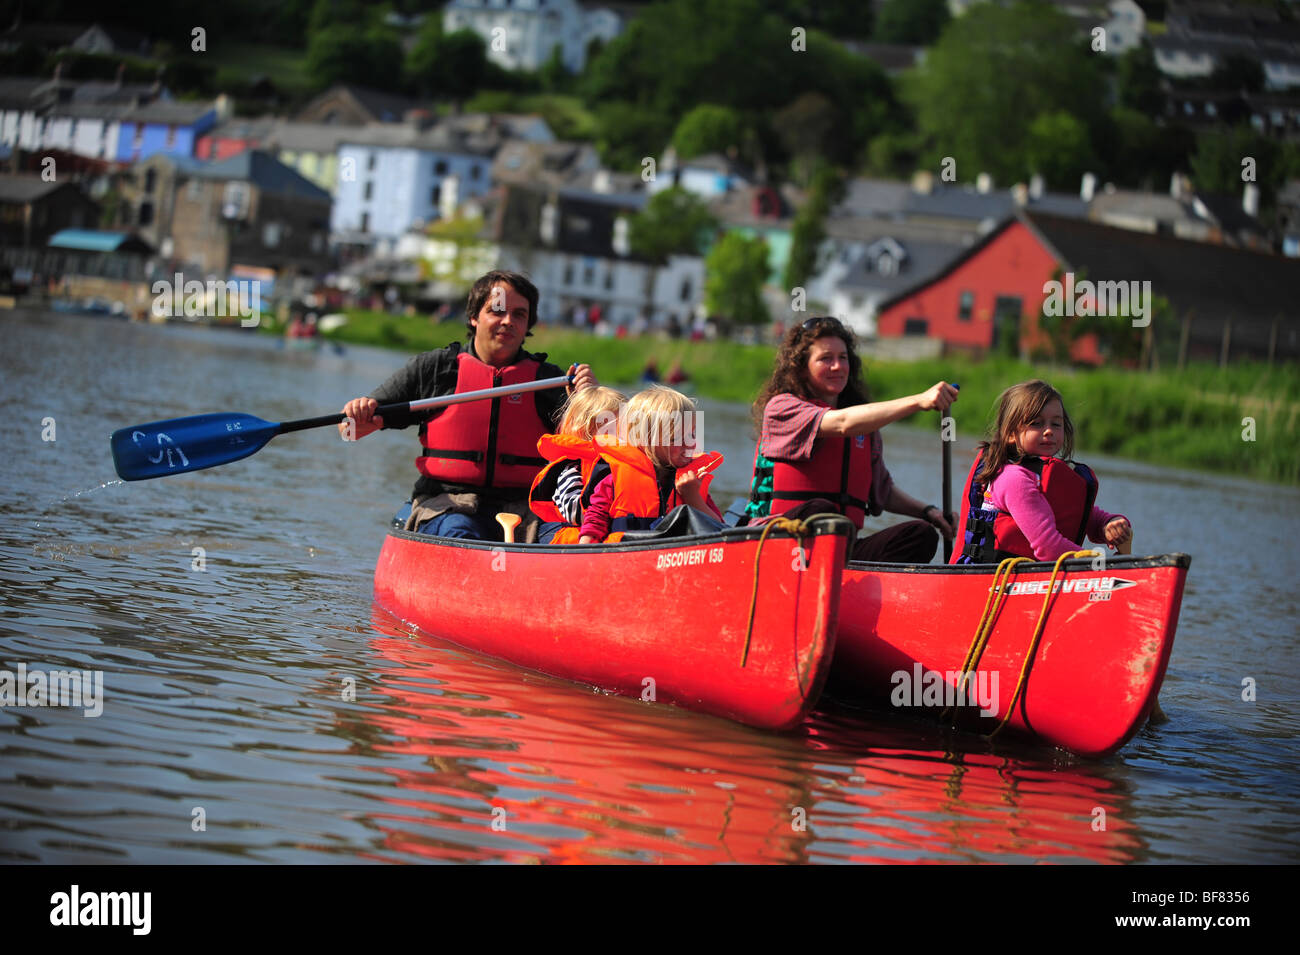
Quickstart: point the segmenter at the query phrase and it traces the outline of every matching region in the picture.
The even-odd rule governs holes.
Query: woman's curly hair
[[[761,434],[764,411],[768,401],[776,395],[788,393],[807,400],[816,400],[820,398],[810,387],[808,369],[809,356],[812,346],[817,339],[832,336],[840,338],[846,345],[850,366],[848,382],[839,398],[838,407],[843,408],[870,402],[869,392],[862,375],[862,362],[856,351],[856,343],[853,333],[834,317],[820,316],[811,318],[791,328],[785,335],[776,357],[773,373],[760,391],[752,410],[756,433]]]

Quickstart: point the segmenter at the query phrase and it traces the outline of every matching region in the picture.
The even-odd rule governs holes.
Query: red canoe
[[[811,533],[801,544],[785,532],[771,532],[759,557],[760,529],[732,529],[702,537],[650,538],[598,546],[505,545],[392,531],[385,541],[375,571],[375,600],[385,609],[430,634],[525,667],[622,694],[671,703],[763,728],[780,729],[796,726],[816,702],[830,668],[845,557],[851,530],[846,520],[833,518],[810,521]],[[757,556],[761,561],[752,633],[747,635]]]
[[[958,725],[990,732],[1008,711],[1049,589],[1054,563],[1019,564],[970,683],[958,677],[990,598],[994,566],[907,566],[850,562],[845,571],[832,679],[835,686],[910,712],[940,713],[949,703],[961,704]],[[1064,561],[1053,590],[1041,636],[1007,727],[1083,756],[1103,756],[1123,746],[1146,720],[1154,704],[1170,657],[1190,556],[1175,554],[1155,557],[1110,557],[1099,570],[1087,558]]]

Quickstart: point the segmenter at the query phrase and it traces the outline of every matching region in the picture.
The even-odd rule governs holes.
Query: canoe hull
[[[962,707],[958,725],[989,732],[1008,710],[1047,593],[1052,563],[1024,564],[1015,575],[972,683],[962,692],[958,675],[989,597],[993,567],[911,566],[850,563],[845,572],[833,681],[854,694],[911,712],[939,713],[948,702],[975,704]],[[1190,557],[1179,554],[1148,558],[1114,557],[1096,571],[1089,560],[1066,561],[1053,592],[1048,615],[1025,685],[1007,728],[1084,756],[1103,756],[1123,746],[1150,715],[1171,653]]]
[[[538,547],[443,539],[393,530],[385,541],[375,571],[375,602],[427,633],[528,668],[621,694],[677,705],[763,728],[784,729],[798,724],[818,698],[831,666],[844,564],[849,537],[847,522],[821,522],[800,556],[796,540],[784,534],[771,534],[760,554],[758,531],[734,530],[706,537],[604,546]],[[746,634],[756,558],[761,562],[753,628],[746,655]]]

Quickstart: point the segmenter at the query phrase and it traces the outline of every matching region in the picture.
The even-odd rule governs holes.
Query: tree
[[[697,197],[684,189],[673,187],[654,194],[647,203],[644,210],[632,216],[629,221],[629,247],[634,254],[661,263],[671,254],[698,255],[708,234],[717,227],[716,221],[704,203]]]
[[[783,277],[783,281],[787,289],[804,286],[808,278],[816,272],[818,252],[826,236],[824,221],[832,207],[841,198],[843,191],[843,181],[831,167],[823,166],[814,176],[810,198],[796,215],[792,228],[791,246]]]
[[[690,159],[708,153],[727,153],[729,149],[738,149],[742,139],[742,122],[738,113],[731,108],[710,104],[701,104],[686,114],[678,124],[672,138],[672,144],[680,160]]]
[[[338,25],[328,27],[312,36],[309,42],[305,69],[315,85],[322,87],[363,77],[387,89],[396,89],[400,84],[400,72],[393,70],[393,64],[402,62],[402,46],[392,31],[376,26],[360,32],[352,26]]]
[[[1118,58],[1117,71],[1118,98],[1120,105],[1153,117],[1163,116],[1165,108],[1165,96],[1162,86],[1162,75],[1155,61],[1154,54],[1150,46],[1143,44],[1127,51]]]
[[[1090,143],[1088,131],[1081,122],[1069,114],[1061,111],[1041,113],[1029,126],[1025,147],[1026,157],[1030,170],[1041,174],[1050,188],[1069,191],[1077,186],[1083,173],[1097,168]]]
[[[991,172],[998,181],[1011,182],[1024,178],[1028,171],[1025,152],[1032,120],[1043,113],[1063,112],[1079,120],[1091,135],[1104,119],[1106,89],[1096,56],[1075,40],[1073,21],[1046,5],[1022,2],[1009,7],[988,3],[978,4],[948,26],[921,66],[904,85],[904,94],[915,105],[918,128],[927,142],[926,164],[936,168],[944,157],[955,158],[958,178],[969,182],[981,171]]]
[[[936,40],[950,19],[947,0],[886,0],[880,5],[873,38],[876,42],[919,45],[928,46]]]
[[[727,232],[711,249],[706,260],[705,305],[710,314],[723,316],[738,322],[752,324],[768,324],[771,320],[770,313],[762,297],[762,288],[769,270],[767,242],[762,237],[748,238],[736,232]]]
[[[1239,197],[1248,181],[1259,185],[1262,204],[1271,204],[1276,191],[1284,183],[1287,170],[1282,150],[1277,143],[1248,126],[1239,126],[1227,132],[1207,134],[1199,139],[1198,146],[1190,161],[1192,179],[1198,189],[1206,192]]]
[[[415,85],[427,94],[461,102],[473,95],[483,86],[490,72],[483,38],[476,32],[466,29],[444,34],[436,16],[429,16],[426,20],[415,45],[411,50],[406,63],[407,74]]]

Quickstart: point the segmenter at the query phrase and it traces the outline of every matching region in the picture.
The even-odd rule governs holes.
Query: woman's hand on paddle
[[[1116,549],[1131,540],[1132,534],[1132,526],[1125,517],[1115,517],[1104,526],[1104,536],[1107,544]]]
[[[958,391],[956,387],[941,380],[930,389],[918,396],[920,410],[938,410],[944,413],[953,402],[957,401]]]
[[[338,428],[341,436],[346,440],[357,440],[383,427],[383,418],[374,414],[379,405],[375,398],[361,397],[350,401],[342,408],[342,413],[349,419],[339,423]]]

